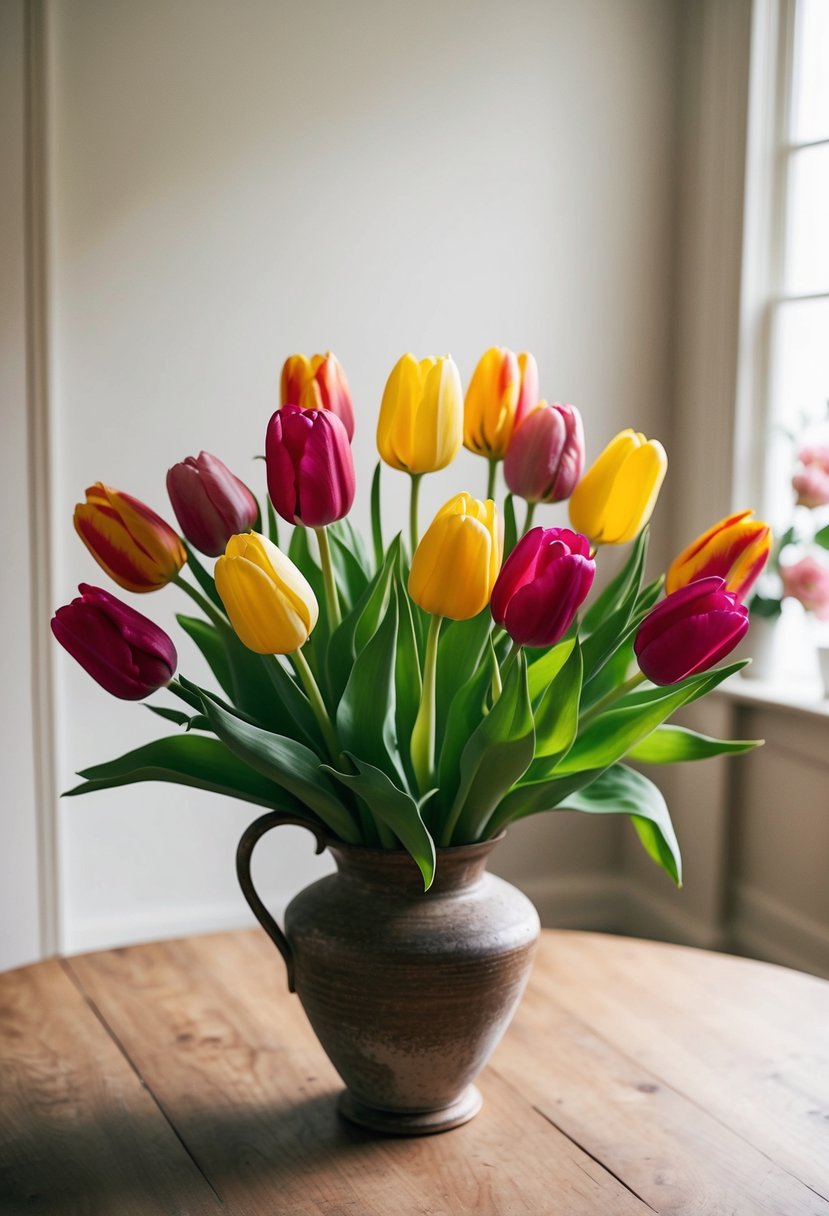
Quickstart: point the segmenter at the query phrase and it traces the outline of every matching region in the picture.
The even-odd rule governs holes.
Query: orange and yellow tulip
[[[304,409],[326,409],[338,416],[345,426],[350,442],[354,433],[354,419],[352,397],[342,366],[334,354],[328,352],[324,355],[316,354],[309,358],[303,354],[295,354],[288,357],[283,366],[281,377],[280,404],[299,406]]]
[[[753,511],[749,509],[725,518],[714,525],[692,542],[674,559],[666,574],[666,592],[670,594],[694,581],[711,576],[718,576],[726,580],[726,588],[740,599],[744,600],[768,560],[772,545],[772,535],[769,525],[753,517]]]
[[[146,505],[133,497],[98,482],[86,490],[86,502],[77,504],[74,513],[74,526],[79,536],[97,562],[119,586],[130,591],[143,593],[159,589],[176,577],[187,559],[186,552],[178,536],[166,522]]]
[[[533,406],[538,403],[538,372],[535,357],[525,351],[517,355],[507,348],[493,348],[486,351],[477,364],[467,390],[464,409],[464,445],[470,450],[491,460],[499,460],[504,457],[514,430]]]

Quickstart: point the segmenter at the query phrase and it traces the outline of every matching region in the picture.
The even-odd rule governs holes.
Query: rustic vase
[[[512,885],[486,872],[486,862],[498,840],[438,850],[434,884],[426,894],[418,868],[407,853],[345,845],[317,831],[318,851],[329,848],[338,870],[307,887],[287,906],[284,933],[259,899],[250,877],[250,859],[257,840],[272,827],[298,821],[275,811],[256,820],[242,836],[236,860],[239,880],[250,907],[285,959],[290,990],[297,993],[315,1033],[346,1086],[338,1107],[348,1119],[376,1130],[408,1136],[445,1131],[471,1119],[481,1107],[481,1097],[473,1083],[509,1024],[526,985],[539,932],[539,916],[530,901]]]

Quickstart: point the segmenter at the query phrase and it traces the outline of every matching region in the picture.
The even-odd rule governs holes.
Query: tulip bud
[[[588,536],[593,544],[623,544],[633,539],[650,519],[667,467],[667,456],[660,442],[646,439],[643,434],[627,429],[615,436],[582,478],[569,499],[569,516],[574,529]]]
[[[142,593],[158,589],[174,579],[186,561],[186,553],[179,538],[169,525],[147,506],[135,498],[98,482],[86,491],[86,502],[75,506],[74,525],[77,533],[99,565],[124,589]]]
[[[254,532],[230,537],[225,554],[217,560],[214,574],[217,589],[235,632],[248,648],[260,654],[290,654],[302,647],[312,632],[318,617],[318,605],[312,588],[294,563],[266,537]]]
[[[313,528],[323,527],[345,516],[352,506],[355,492],[355,478],[352,454],[345,427],[332,411],[301,408],[289,405],[274,413],[268,425],[265,444],[268,490],[274,509],[290,523],[297,522]]]
[[[494,502],[490,498],[483,503],[462,492],[450,500],[441,508],[419,543],[413,558],[408,585],[411,598],[424,610],[436,616],[462,620],[475,616],[487,606],[500,568],[503,549],[503,525]]]
[[[461,446],[463,431],[463,396],[458,368],[450,357],[429,357],[419,361],[411,354],[406,354],[396,364],[389,377],[383,395],[377,429],[377,448],[384,462],[394,468],[412,474],[433,472],[445,467],[455,459]]]
[[[726,580],[727,589],[735,594],[739,600],[744,600],[763,568],[769,556],[772,543],[771,530],[767,524],[754,518],[750,509],[721,520],[696,539],[673,561],[666,575],[666,590],[669,594],[694,581],[710,576],[718,576]]]
[[[354,417],[351,393],[342,367],[335,355],[329,352],[324,355],[316,354],[309,358],[303,354],[289,356],[282,368],[280,401],[282,406],[290,405],[299,406],[304,409],[327,409],[338,417],[345,427],[350,442],[354,436]]]
[[[190,543],[207,556],[216,557],[223,553],[230,536],[253,527],[259,515],[258,506],[252,493],[244,483],[233,475],[220,459],[202,451],[197,458],[188,457],[168,470],[166,482],[169,496],[180,527]]]
[[[656,685],[669,685],[711,668],[734,649],[749,628],[748,611],[735,594],[727,590],[724,578],[713,576],[692,582],[669,595],[648,614],[640,625],[635,638],[634,649],[641,671]]]
[[[127,700],[140,700],[168,684],[176,671],[177,656],[174,644],[167,634],[150,620],[104,590],[82,583],[79,587],[82,596],[57,610],[51,622],[51,629],[56,639],[103,688],[116,697]]]
[[[503,459],[513,432],[538,399],[538,372],[535,357],[525,352],[518,355],[505,348],[490,348],[481,358],[474,372],[467,390],[464,409],[464,444],[469,450],[493,460]]]
[[[589,593],[595,574],[595,562],[590,556],[590,547],[587,538],[568,529],[535,527],[519,541],[502,568],[492,592],[491,609],[495,623],[504,627],[517,644],[538,647],[550,646],[559,641],[568,630],[578,609]]]
[[[513,433],[504,462],[505,480],[510,491],[531,503],[541,502],[550,503],[562,501],[571,495],[581,475],[584,462],[584,437],[581,415],[573,405],[542,402],[531,410]]]

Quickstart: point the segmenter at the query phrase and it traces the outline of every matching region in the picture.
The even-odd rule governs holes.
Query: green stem
[[[413,558],[417,546],[419,537],[418,522],[418,506],[420,483],[423,474],[416,473],[410,475],[411,484],[410,507],[410,534],[411,554]]]
[[[311,670],[301,650],[293,652],[289,657],[298,675],[307,695],[310,705],[321,731],[332,760],[336,763],[341,749],[333,725],[326,709],[318,686]],[[273,661],[278,662],[274,655]]]
[[[192,598],[214,625],[221,629],[230,629],[230,623],[225,615],[211,603],[209,599],[180,575],[176,575],[172,581]]]
[[[378,570],[383,565],[384,551],[382,532],[381,507],[381,461],[378,461],[372,481],[371,492],[371,525],[375,564]]]
[[[341,614],[338,593],[334,573],[329,540],[325,527],[320,527],[315,529],[318,542],[325,592],[326,604],[331,634],[341,622]]]
[[[521,650],[521,646],[518,642],[513,641],[502,668],[501,673],[502,680],[505,680],[511,668],[516,660]]]
[[[489,466],[486,497],[489,499],[494,499],[496,489],[496,485],[498,461],[496,458],[489,458]]]
[[[619,686],[606,694],[579,718],[579,732],[622,697],[646,680],[644,672],[638,671]]]
[[[522,532],[522,536],[526,534],[531,528],[534,515],[537,506],[537,502],[527,501],[527,511],[523,529]]]
[[[411,759],[420,794],[425,795],[434,785],[435,755],[435,689],[438,645],[442,616],[431,616],[425,656],[421,700],[411,739]]]

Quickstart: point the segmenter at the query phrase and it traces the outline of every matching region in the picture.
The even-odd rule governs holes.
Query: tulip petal
[[[630,453],[617,474],[610,497],[606,502],[600,533],[592,538],[603,543],[622,544],[632,540],[649,520],[656,502],[667,467],[667,457],[661,444],[657,441],[648,441]]]
[[[165,585],[168,579],[162,575],[151,558],[135,544],[114,512],[102,510],[89,504],[77,504],[74,514],[74,527],[89,551],[98,563],[118,585],[129,591],[143,593],[155,590]]]
[[[245,646],[259,654],[292,653],[307,641],[308,630],[290,598],[279,594],[273,582],[263,570],[244,558],[223,557],[218,560],[215,570],[216,585],[235,631]]]

